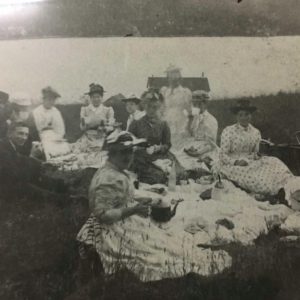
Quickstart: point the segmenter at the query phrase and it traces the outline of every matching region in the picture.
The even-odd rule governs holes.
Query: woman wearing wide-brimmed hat
[[[261,132],[250,124],[252,115],[257,109],[255,106],[251,105],[250,101],[246,100],[239,100],[235,106],[231,107],[231,111],[236,117],[236,124],[226,127],[223,131],[221,137],[221,150],[220,154],[221,170],[224,175],[230,180],[234,182],[242,188],[250,192],[267,195],[276,195],[283,186],[287,180],[293,176],[287,166],[277,158],[264,156],[262,158],[259,154],[259,146],[261,139]]]
[[[85,258],[88,252],[94,249],[98,253],[105,272],[111,274],[125,268],[133,272],[140,280],[147,281],[159,280],[163,278],[179,277],[191,272],[202,274],[208,274],[216,268],[211,268],[211,263],[218,265],[220,271],[229,265],[228,256],[224,251],[213,253],[208,249],[203,249],[196,247],[192,235],[181,229],[172,230],[161,226],[148,217],[151,204],[159,203],[160,195],[149,198],[137,198],[133,185],[127,170],[132,159],[133,148],[144,142],[144,140],[138,140],[131,134],[127,132],[114,132],[106,138],[106,148],[108,152],[108,162],[96,172],[92,180],[89,191],[89,204],[91,215],[78,234],[77,239],[81,244],[81,257]]]

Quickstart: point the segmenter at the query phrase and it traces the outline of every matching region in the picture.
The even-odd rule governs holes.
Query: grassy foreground
[[[0,216],[0,299],[26,299],[30,300],[53,299],[144,299],[195,299],[216,300],[255,299],[272,300],[299,299],[300,291],[298,280],[300,273],[300,244],[286,244],[279,242],[280,232],[275,230],[268,235],[260,237],[253,246],[245,247],[237,244],[224,247],[233,256],[233,266],[222,274],[206,278],[191,274],[183,278],[162,281],[150,283],[141,283],[131,274],[124,272],[110,278],[99,277],[83,285],[79,283],[78,258],[75,236],[88,215],[87,203],[81,200],[76,201],[61,197],[61,199],[1,199]]]

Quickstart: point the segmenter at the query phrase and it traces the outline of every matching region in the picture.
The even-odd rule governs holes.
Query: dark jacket
[[[34,183],[38,181],[40,176],[41,170],[41,163],[34,159],[24,155],[19,152],[17,148],[13,146],[11,142],[7,139],[3,139],[5,140],[0,141],[0,184],[2,188],[7,189],[15,189],[15,187],[29,183]]]

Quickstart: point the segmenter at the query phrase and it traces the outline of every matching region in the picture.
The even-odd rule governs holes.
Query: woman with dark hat
[[[259,146],[261,139],[260,131],[250,124],[252,115],[257,109],[256,107],[251,105],[250,101],[246,100],[239,100],[236,105],[231,108],[232,113],[236,116],[237,123],[227,127],[223,130],[221,137],[221,150],[220,154],[221,172],[230,180],[234,182],[242,188],[250,192],[265,195],[276,195],[281,187],[285,184],[286,180],[292,176],[292,174],[286,165],[278,159],[274,157],[259,156]]]
[[[82,107],[81,112],[81,129],[85,131],[87,130],[96,129],[101,125],[113,125],[115,121],[114,116],[114,110],[110,107],[105,107],[103,104],[103,96],[105,92],[103,88],[100,84],[96,84],[92,83],[90,86],[90,91],[86,94],[89,95],[91,103],[86,107]]]
[[[148,216],[152,200],[151,198],[136,198],[130,178],[126,170],[131,162],[134,147],[145,141],[136,139],[131,133],[123,132],[114,132],[106,138],[106,148],[108,152],[108,162],[96,172],[92,180],[89,190],[89,204],[91,215],[78,234],[77,239],[80,243],[81,257],[85,258],[92,249],[97,251],[106,274],[111,274],[125,268],[131,271],[143,281],[151,281],[171,277],[180,277],[192,271],[201,274],[208,274],[211,262],[207,257],[214,256],[214,263],[220,264],[221,271],[226,265],[223,255],[213,254],[207,250],[194,247],[193,236],[183,230],[176,230],[176,233],[170,230],[163,229]]]
[[[139,120],[132,123],[129,128],[129,132],[130,132],[139,138],[144,138],[147,140],[149,147],[141,149],[135,152],[133,165],[133,169],[138,175],[140,181],[150,184],[160,183],[165,184],[168,182],[168,172],[167,167],[165,168],[158,165],[158,161],[163,163],[163,160],[167,160],[175,166],[177,177],[184,176],[184,170],[177,160],[175,156],[169,151],[171,147],[171,136],[170,129],[167,122],[161,119],[161,113],[163,102],[163,96],[159,93],[152,89],[143,93],[141,97],[144,102],[145,106],[146,115]]]
[[[90,85],[90,89],[87,94],[90,98],[90,105],[81,107],[80,120],[80,127],[84,134],[80,140],[80,143],[84,145],[84,147],[102,145],[103,140],[106,130],[111,131],[115,121],[114,115],[114,111],[111,107],[107,107],[103,105],[103,96],[105,91],[101,85],[92,83]]]

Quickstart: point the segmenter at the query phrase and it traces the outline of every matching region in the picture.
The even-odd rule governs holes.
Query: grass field
[[[53,198],[54,197],[37,198],[33,196],[28,198],[0,197],[0,299],[56,300],[65,299],[81,300],[92,299],[147,299],[182,300],[186,299],[209,300],[287,300],[298,300],[300,293],[299,283],[300,271],[300,243],[286,244],[279,241],[281,234],[280,230],[275,230],[266,236],[262,236],[256,240],[255,245],[246,247],[238,244],[234,244],[224,247],[233,257],[233,267],[219,275],[207,278],[191,275],[182,278],[151,283],[141,283],[133,276],[125,272],[118,274],[113,278],[99,278],[84,285],[79,284],[78,251],[75,239],[77,233],[88,216],[88,203],[83,200],[72,200],[67,197]],[[263,131],[263,136],[280,143],[291,141],[291,133],[300,128],[298,117],[300,110],[298,94],[281,94],[274,96],[267,96],[251,100],[259,107],[259,112],[254,118],[254,124]],[[214,101],[211,105],[211,111],[218,118],[221,128],[231,123],[233,119],[228,110],[233,100]],[[78,133],[77,128],[67,121],[68,135],[75,137]],[[70,113],[70,122],[78,112],[78,106],[63,108]]]

